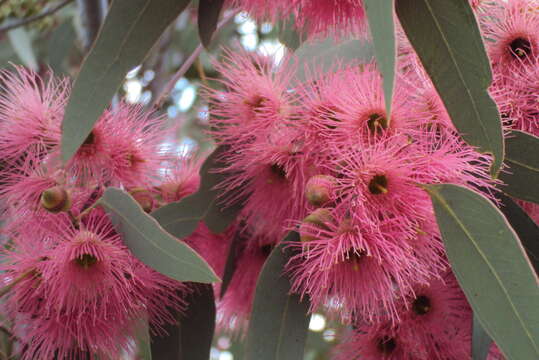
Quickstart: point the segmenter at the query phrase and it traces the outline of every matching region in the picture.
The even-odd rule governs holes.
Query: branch
[[[31,23],[42,19],[55,13],[73,1],[74,0],[65,0],[56,6],[45,11],[40,14],[30,17],[21,20],[16,22],[12,22],[0,27],[0,34],[4,33],[11,30]]]
[[[185,74],[196,60],[204,48],[204,46],[200,43],[190,56],[186,60],[172,78],[165,86],[161,92],[155,99],[153,103],[153,107],[157,108],[161,107],[167,97],[173,89],[175,85]],[[229,14],[225,15],[218,25],[216,29],[216,33],[233,18],[239,11],[231,11]]]

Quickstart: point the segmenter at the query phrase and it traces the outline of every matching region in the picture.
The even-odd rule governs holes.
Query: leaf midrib
[[[519,321],[522,328],[526,334],[537,353],[539,353],[539,350],[536,345],[531,334],[528,330],[523,321],[513,302],[510,297],[496,271],[495,271],[486,257],[486,256],[477,245],[475,240],[464,225],[457,216],[443,197],[439,194],[438,190],[432,190],[432,187],[429,191],[440,203],[446,210],[455,220],[459,226],[471,242],[476,250],[484,261],[489,269],[496,279],[499,286],[502,290],[514,312]],[[489,330],[493,332],[490,328]]]
[[[167,251],[161,247],[157,243],[153,241],[145,235],[145,233],[140,231],[140,229],[119,212],[117,208],[112,205],[103,198],[102,197],[101,203],[108,207],[115,212],[115,214],[124,220],[125,223],[129,225],[133,228],[138,230],[139,234],[142,234],[144,239],[147,241],[160,251],[177,262],[184,264],[196,270],[199,270],[205,274],[210,276],[213,280],[217,280],[214,275],[207,271],[205,267],[198,267],[200,266],[185,261],[178,258],[174,256],[174,254]],[[173,240],[176,241],[178,246],[184,247],[184,245],[178,242],[178,240],[170,238]],[[170,237],[170,235],[166,234],[164,236]],[[156,221],[154,218],[152,221]]]

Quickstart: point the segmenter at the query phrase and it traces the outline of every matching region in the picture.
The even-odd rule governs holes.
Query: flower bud
[[[54,186],[42,192],[40,202],[43,208],[52,213],[57,213],[67,211],[71,208],[71,200],[70,196],[68,192],[64,187],[60,186]]]
[[[317,175],[310,178],[307,183],[305,193],[307,199],[310,204],[314,206],[319,207],[330,201],[333,193],[333,189],[335,185],[335,178],[331,176],[327,175]]]
[[[310,214],[305,218],[300,226],[299,232],[300,234],[300,240],[303,242],[307,242],[317,239],[313,234],[313,226],[317,228],[324,229],[328,229],[327,224],[332,221],[332,215],[330,209],[326,208],[318,208]]]
[[[134,188],[129,191],[129,192],[133,198],[137,201],[144,211],[148,213],[152,211],[154,207],[154,199],[151,193],[147,190],[143,188]]]

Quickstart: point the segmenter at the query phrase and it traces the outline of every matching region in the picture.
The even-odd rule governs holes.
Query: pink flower
[[[403,331],[388,324],[362,327],[352,332],[345,338],[344,342],[338,345],[335,350],[335,360],[429,360],[428,354],[422,348],[417,346],[418,340]]]
[[[365,11],[361,0],[279,0],[275,1],[261,0],[230,0],[233,6],[236,6],[247,11],[253,16],[259,20],[268,20],[274,22],[278,20],[288,21],[291,14],[295,14],[295,27],[301,32],[309,36],[324,35],[330,33],[334,33],[340,35],[364,33],[366,25]]]
[[[162,119],[144,111],[141,107],[127,105],[122,103],[116,110],[106,110],[82,145],[68,164],[66,170],[81,183],[88,182],[96,182],[100,185],[108,185],[121,184],[129,186],[138,186],[151,183],[164,159],[160,146],[166,132],[162,128]]]
[[[63,117],[64,109],[69,93],[69,83],[67,79],[58,79],[51,76],[48,80],[43,80],[35,73],[20,67],[15,67],[16,72],[2,71],[0,75],[0,128],[2,135],[0,142],[0,157],[5,161],[16,160],[29,150],[39,155],[47,153],[54,147],[59,146],[60,136],[60,125]]]
[[[486,42],[490,57],[495,70],[508,74],[512,73],[513,69],[530,64],[538,54],[539,44],[538,29],[539,31],[539,20],[535,13],[539,3],[535,0],[512,0],[505,2],[497,2],[495,6],[489,7],[487,12],[481,14],[480,20],[482,21],[484,32],[486,37],[491,40]]]
[[[296,96],[288,91],[293,70],[285,59],[279,66],[275,64],[272,58],[250,53],[243,50],[227,50],[223,61],[213,65],[224,77],[220,81],[225,90],[206,89],[205,94],[209,102],[210,114],[210,124],[213,130],[212,134],[218,144],[225,144],[233,146],[235,151],[261,137],[265,137],[266,130],[281,126],[283,122],[290,118],[294,111],[293,101]]]
[[[441,258],[442,244],[431,235],[425,236],[414,234],[399,233],[394,219],[382,219],[375,225],[350,217],[348,210],[339,209],[331,211],[330,221],[313,221],[300,229],[300,233],[305,242],[291,245],[301,247],[301,252],[291,260],[286,269],[291,277],[293,291],[310,297],[312,310],[331,302],[336,309],[338,318],[346,323],[359,317],[371,322],[381,318],[394,321],[398,319],[396,300],[411,293],[416,283],[427,283],[428,279],[445,267],[445,261]]]
[[[167,168],[160,185],[158,185],[157,189],[164,203],[168,203],[180,200],[186,196],[193,194],[198,190],[200,183],[200,176],[199,172],[203,162],[204,158],[197,159],[193,158],[182,157],[182,158],[172,160],[170,166]]]
[[[243,234],[249,239],[242,243],[242,249],[237,259],[236,270],[227,289],[223,298],[218,302],[217,325],[218,331],[224,331],[236,336],[244,336],[249,324],[249,317],[251,312],[255,289],[257,280],[263,265],[270,253],[273,247],[272,245],[261,245],[265,240],[254,238],[249,238],[247,234]]]

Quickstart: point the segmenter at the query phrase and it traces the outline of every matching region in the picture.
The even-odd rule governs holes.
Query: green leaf
[[[515,233],[501,213],[487,198],[461,186],[446,184],[425,186],[432,199],[438,223],[452,268],[476,315],[487,332],[505,354],[511,359],[539,359],[539,313],[537,305],[539,301],[539,289],[536,276]]]
[[[496,105],[487,92],[492,79],[490,65],[475,17],[468,0],[397,0],[396,11],[402,26],[436,88],[454,124],[466,142],[477,147],[482,153],[490,153],[495,157],[491,170],[493,176],[497,175],[504,159],[504,148],[501,121]]]
[[[244,247],[243,245],[246,239],[241,233],[241,229],[238,229],[235,234],[229,247],[227,259],[224,270],[223,275],[220,291],[220,298],[223,298],[236,270],[238,259],[241,257]]]
[[[55,74],[60,74],[65,73],[64,68],[64,61],[68,58],[70,50],[75,46],[76,34],[74,27],[71,21],[69,20],[58,26],[51,35],[48,45],[48,62]]]
[[[183,238],[189,235],[195,230],[198,225],[199,221],[204,220],[209,229],[215,233],[219,233],[225,230],[234,220],[242,207],[242,203],[225,207],[219,198],[220,191],[214,187],[224,180],[225,174],[219,173],[215,173],[214,170],[221,167],[219,159],[224,150],[224,147],[218,147],[205,161],[200,171],[201,179],[201,184],[198,192],[180,201],[168,204],[153,212],[152,215],[161,225],[166,230],[173,235],[179,238]]]
[[[142,63],[150,50],[168,26],[185,8],[191,0],[114,0],[108,12],[106,19],[92,48],[85,60],[75,82],[66,110],[62,126],[62,157],[65,163],[72,157],[91,131],[95,123],[108,105],[125,78],[126,73]]]
[[[520,131],[512,131],[506,138],[506,153],[505,162],[508,167],[500,173],[500,178],[507,186],[502,186],[502,190],[509,195],[525,200],[539,203],[539,172],[539,157],[536,155],[539,154],[539,138],[531,134]]]
[[[193,250],[189,246],[173,237],[162,228],[155,219],[146,214],[137,202],[128,193],[116,188],[108,188],[98,202],[109,214],[118,232],[122,234],[125,245],[130,249],[137,258],[155,270],[161,273],[179,281],[189,281],[205,283],[220,281],[210,266]]]
[[[302,37],[298,31],[295,27],[295,18],[293,13],[287,20],[282,20],[277,24],[278,32],[278,38],[280,42],[286,46],[289,50],[293,51],[297,50],[302,43]]]
[[[211,285],[203,284],[190,284],[193,290],[185,299],[188,304],[187,310],[182,314],[177,313],[178,324],[165,326],[167,336],[152,336],[152,346],[151,346],[153,358],[157,359],[176,360],[209,360],[211,347],[215,326],[215,320],[216,310],[213,289]]]
[[[364,4],[373,41],[378,66],[383,77],[383,83],[387,117],[389,118],[391,113],[391,108],[395,77],[396,45],[395,36],[394,13],[394,0],[364,0]]]
[[[281,243],[272,252],[262,269],[256,286],[254,302],[246,342],[246,359],[269,360],[293,360],[302,359],[307,335],[310,316],[308,315],[309,303],[306,299],[301,300],[298,294],[289,294],[291,286],[289,279],[283,276],[283,270],[286,263],[293,254],[290,248],[286,249],[285,244]],[[290,232],[283,242],[299,241],[299,235],[295,232]]]
[[[29,34],[24,27],[19,27],[12,30],[10,30],[7,34],[12,47],[15,52],[24,65],[33,70],[36,71],[38,70],[38,63],[35,55],[33,49],[32,40]]]
[[[492,339],[490,337],[485,331],[478,318],[475,315],[473,318],[472,347],[472,360],[486,360],[492,343]]]
[[[503,213],[513,229],[515,230],[536,272],[539,273],[539,226],[528,215],[523,209],[510,198],[502,194],[497,194],[501,201],[501,205],[500,209]]]
[[[303,81],[307,80],[307,75],[305,72],[305,67],[316,68],[318,73],[323,74],[337,70],[335,64],[345,65],[358,64],[363,62],[371,61],[374,55],[374,50],[372,44],[363,40],[352,39],[339,41],[331,36],[321,40],[305,42],[296,50],[294,59],[297,65],[296,77],[299,81]]]
[[[216,30],[220,14],[224,4],[224,0],[199,0],[198,13],[198,30],[200,39],[205,48],[208,48],[211,42],[213,35]]]

